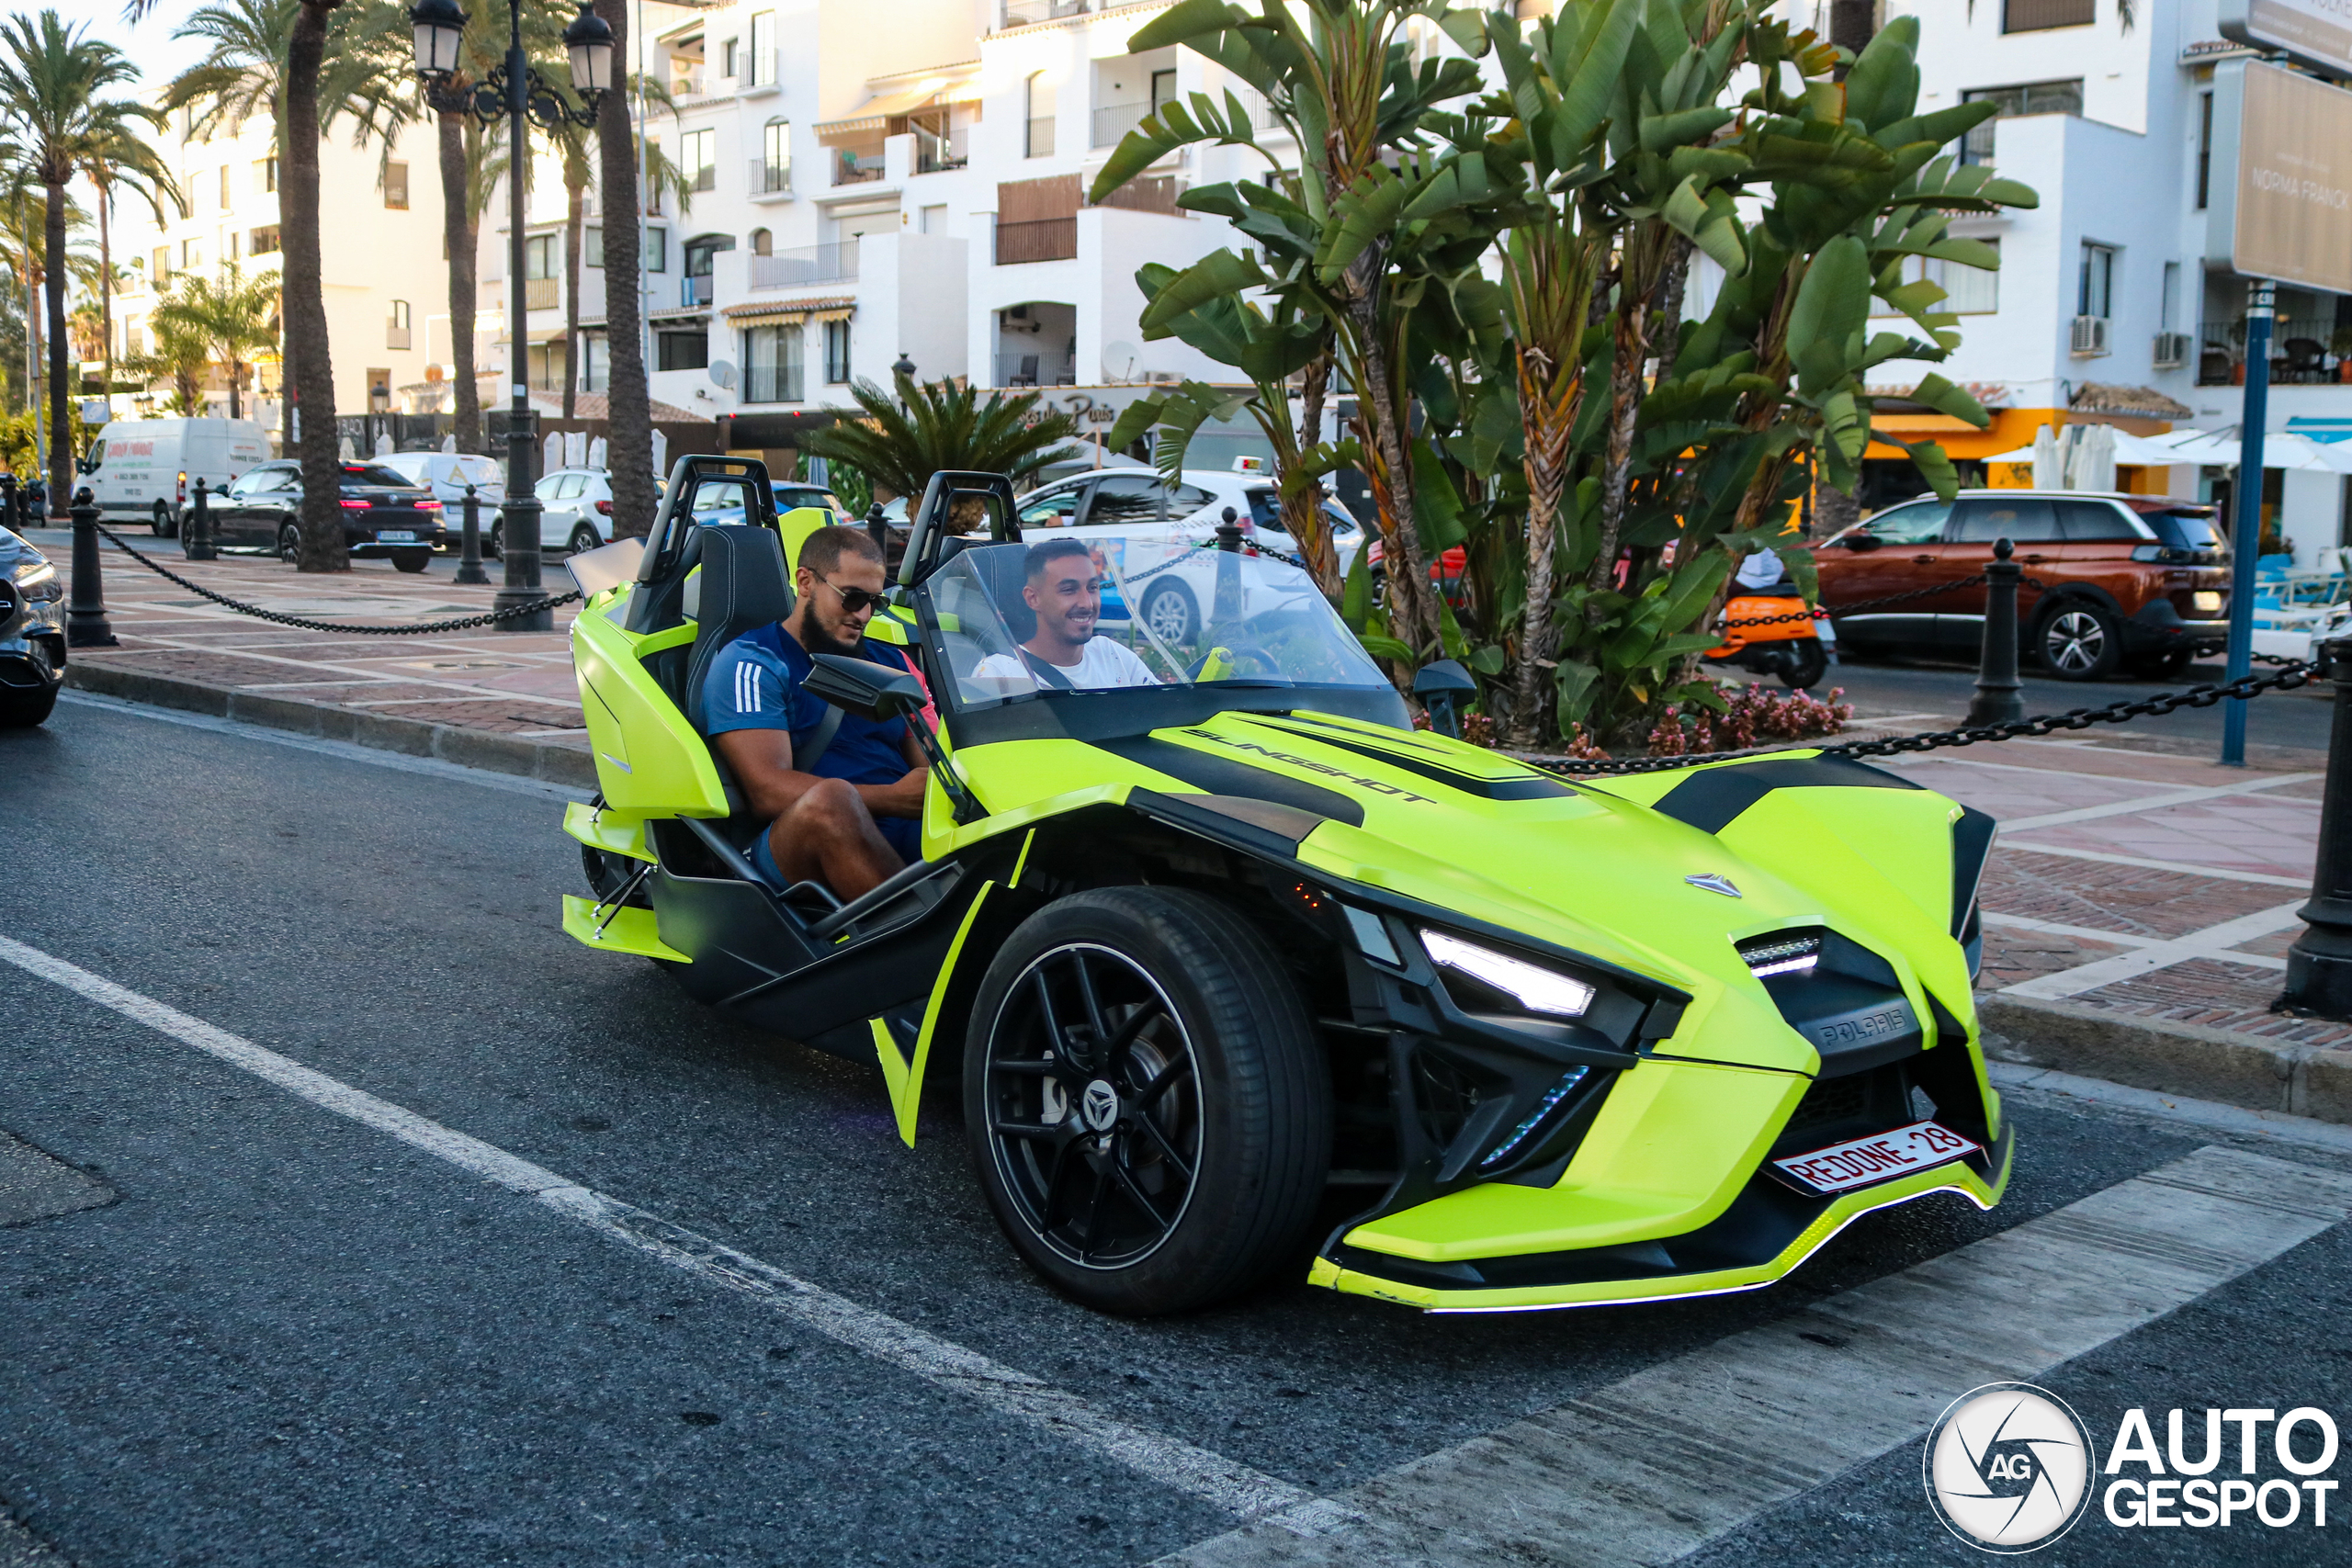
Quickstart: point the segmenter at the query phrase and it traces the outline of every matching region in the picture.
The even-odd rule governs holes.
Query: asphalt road
[[[1941,662],[1920,659],[1859,659],[1847,654],[1829,671],[1824,687],[1842,687],[1862,715],[1903,714],[1955,716],[1964,713],[1974,690],[1975,664]],[[2156,682],[2118,678],[2093,682],[2061,682],[2028,670],[2021,673],[2022,698],[2028,715],[2059,714],[2079,707],[2095,707],[2226,679],[2220,660],[2195,665],[2178,681]],[[2267,692],[2247,705],[2248,743],[2323,751],[2327,748],[2330,687],[2318,683],[2296,690]],[[2219,747],[2222,730],[2222,705],[2183,709],[2165,716],[2136,717],[2123,727],[2100,727],[2100,733],[2129,732]]]
[[[567,1222],[556,1212],[4,962],[0,1128],[112,1187],[117,1201],[0,1230],[0,1500],[80,1568],[197,1564],[1119,1564],[1148,1561],[1231,1529],[1231,1515],[1043,1426],[808,1329],[806,1322]],[[1099,1413],[1327,1495],[2053,1210],[2229,1137],[2176,1120],[2011,1096],[2021,1147],[2010,1200],[1992,1215],[1946,1197],[1864,1219],[1778,1290],[1657,1308],[1431,1318],[1283,1282],[1240,1304],[1184,1320],[1138,1323],[1095,1317],[1041,1289],[995,1233],[967,1170],[954,1106],[935,1098],[910,1152],[890,1132],[877,1072],[720,1023],[647,964],[587,953],[561,936],[555,911],[580,874],[553,797],[69,700],[45,730],[0,733],[0,793],[12,874],[0,887],[0,935],[1087,1400]],[[2352,1236],[2338,1226],[2043,1377],[2105,1441],[2131,1406],[2231,1406],[2331,1408],[2352,1438],[2352,1361],[2341,1306],[2352,1293]],[[1909,1441],[1707,1546],[1709,1564],[1956,1563],[1981,1560],[1935,1522],[1920,1495],[1918,1443]],[[2093,1517],[2040,1558],[2054,1563],[2344,1562],[2339,1535],[2309,1529],[2123,1530]],[[2352,1145],[2267,1151],[2320,1169],[2352,1169]],[[2026,1334],[2037,1303],[2006,1303]]]

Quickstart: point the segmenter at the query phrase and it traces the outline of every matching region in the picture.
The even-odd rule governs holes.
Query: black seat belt
[[[812,772],[828,749],[839,729],[844,716],[844,709],[828,705],[828,710],[816,728],[806,748],[797,750],[794,759],[794,771],[806,773]]]

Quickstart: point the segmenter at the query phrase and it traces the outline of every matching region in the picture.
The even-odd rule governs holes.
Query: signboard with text
[[[2344,76],[2352,76],[2352,0],[2221,0],[2217,29],[2225,37],[2254,47],[2278,50],[2314,67]]]
[[[2352,94],[2281,67],[2246,61],[2216,71],[2215,143],[2209,215],[2209,257],[2243,276],[2336,293],[2352,293]]]

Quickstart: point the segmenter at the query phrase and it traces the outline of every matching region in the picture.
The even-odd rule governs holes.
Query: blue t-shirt
[[[704,730],[708,737],[742,729],[787,729],[796,753],[795,767],[820,776],[874,785],[894,783],[909,772],[905,759],[906,720],[899,716],[880,723],[845,711],[831,741],[814,767],[805,767],[798,760],[831,705],[806,692],[803,683],[814,667],[809,654],[775,622],[742,635],[719,651],[707,672],[703,693]],[[920,858],[920,823],[912,818],[877,818],[882,835],[910,862]],[[857,655],[891,669],[910,669],[903,658],[888,646],[862,638]]]

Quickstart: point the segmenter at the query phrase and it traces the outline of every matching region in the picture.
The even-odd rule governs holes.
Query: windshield
[[[1387,681],[1302,570],[1274,559],[1199,547],[1179,536],[1072,539],[1068,537],[966,548],[922,584],[962,707],[986,706],[1036,694],[1081,696],[1092,691],[1154,686],[1344,687],[1387,690]]]
[[[486,457],[458,456],[451,458],[452,482],[461,484],[471,483],[479,489],[492,486],[503,486],[503,475],[497,464]]]

